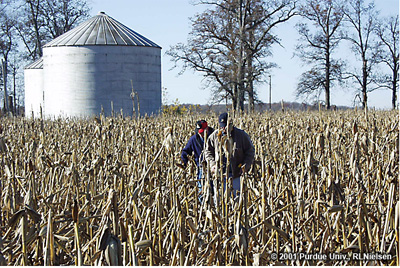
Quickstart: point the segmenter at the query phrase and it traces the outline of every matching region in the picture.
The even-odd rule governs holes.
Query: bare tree
[[[9,8],[3,8],[0,12],[0,55],[2,56],[1,63],[2,63],[1,70],[4,94],[5,107],[4,107],[7,112],[9,107],[8,100],[7,88],[8,86],[8,68],[9,56],[12,50],[16,48],[16,41],[15,26],[14,28],[15,22],[12,17],[8,16],[9,12]]]
[[[373,3],[367,4],[362,0],[348,0],[348,8],[345,9],[346,22],[350,25],[351,33],[345,38],[350,41],[352,48],[362,65],[360,69],[350,72],[350,76],[354,79],[359,86],[359,92],[356,96],[360,97],[363,108],[367,108],[368,93],[378,88],[376,85],[377,77],[374,73],[374,68],[376,68],[379,62],[378,51],[379,53],[379,44],[374,35],[374,31],[377,23],[377,12]]]
[[[89,16],[90,9],[87,4],[86,0],[46,0],[43,4],[43,15],[45,26],[46,31],[50,34],[52,38],[55,38],[70,30],[80,22]]]
[[[183,63],[182,73],[188,68],[202,73],[209,85],[214,88],[213,95],[215,99],[230,98],[234,110],[244,110],[245,91],[249,97],[249,110],[254,109],[254,103],[256,96],[254,89],[254,83],[262,80],[262,75],[275,65],[264,62],[266,57],[271,55],[271,45],[279,41],[272,31],[278,24],[286,21],[295,15],[295,1],[291,0],[266,1],[260,0],[212,0],[208,1],[199,1],[198,4],[207,4],[213,7],[198,15],[192,21],[192,31],[190,32],[187,46],[181,43],[171,47],[167,53],[176,64],[179,62]]]
[[[330,97],[332,85],[335,81],[340,83],[342,71],[344,65],[342,61],[333,58],[333,55],[343,37],[341,30],[344,15],[343,10],[343,2],[340,0],[306,0],[300,7],[300,15],[307,20],[296,25],[298,31],[300,35],[300,41],[296,47],[295,55],[302,59],[307,65],[311,65],[311,69],[302,74],[296,90],[297,97],[304,96],[317,96],[317,100],[321,94],[325,92],[325,104],[327,109],[331,108]],[[310,32],[310,26],[315,30]]]
[[[397,95],[399,80],[399,19],[398,14],[395,18],[394,16],[388,18],[379,24],[376,29],[376,33],[380,40],[383,48],[380,54],[380,60],[391,70],[391,74],[383,77],[381,84],[381,86],[390,89],[392,92],[392,109],[396,109]]]
[[[16,3],[16,8],[19,17],[18,32],[21,39],[26,48],[28,59],[35,60],[43,56],[42,47],[44,43],[66,32],[88,17],[90,9],[85,0],[18,0]]]
[[[279,38],[273,33],[273,29],[278,25],[287,21],[294,16],[297,15],[296,6],[296,1],[282,1],[278,2],[268,1],[263,4],[264,10],[260,9],[256,6],[248,8],[248,19],[246,30],[247,34],[247,38],[244,39],[245,43],[245,48],[247,60],[247,74],[246,79],[247,83],[246,90],[249,100],[249,112],[254,111],[254,103],[256,99],[256,93],[254,89],[254,82],[259,82],[261,77],[269,70],[277,66],[275,63],[260,61],[264,58],[272,55],[270,48],[272,44],[279,43]],[[252,5],[251,0],[249,5]]]
[[[233,27],[234,21],[233,17],[223,16],[226,14],[219,11],[225,7],[222,7],[217,10],[209,10],[200,15],[196,16],[192,21],[192,30],[189,34],[188,43],[187,45],[180,43],[170,48],[167,53],[175,63],[182,62],[183,65],[180,74],[189,68],[203,73],[206,80],[214,89],[213,95],[216,99],[220,97],[226,97],[236,101],[234,94],[234,73],[236,72],[235,65],[229,66],[230,64],[237,56],[235,52],[238,41],[236,40]]]
[[[10,91],[10,96],[12,91],[13,101],[13,111],[14,115],[19,115],[20,110],[19,109],[22,105],[23,107],[24,99],[24,82],[23,71],[22,73],[23,66],[20,62],[24,62],[19,51],[13,51],[10,58],[9,62],[9,66],[11,78],[10,87],[9,85]]]
[[[48,40],[45,35],[43,28],[43,20],[41,16],[41,3],[44,1],[38,0],[21,0],[16,2],[16,14],[19,18],[17,26],[18,33],[26,49],[27,58],[34,60],[39,59],[42,55],[42,44],[44,40]]]

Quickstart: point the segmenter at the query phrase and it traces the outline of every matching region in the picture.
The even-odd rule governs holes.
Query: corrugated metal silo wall
[[[133,84],[134,90],[138,92],[140,104],[141,115],[158,113],[161,107],[161,49],[153,47],[127,46],[70,46],[68,47],[45,47],[43,53],[44,75],[45,115],[50,116],[91,116],[101,113],[101,106],[107,115],[111,115],[111,102],[112,100],[115,113],[119,113],[122,108],[124,115],[132,115],[131,80]]]
[[[43,107],[43,69],[24,69],[25,92],[25,117],[32,117],[32,110],[35,117],[40,117],[40,107],[41,105],[43,110]]]

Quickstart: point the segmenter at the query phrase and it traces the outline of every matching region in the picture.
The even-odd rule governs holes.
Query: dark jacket
[[[181,156],[182,162],[186,165],[188,162],[188,155],[192,155],[192,153],[193,153],[196,164],[199,168],[199,164],[203,161],[203,157],[201,157],[201,154],[204,148],[204,142],[200,136],[200,135],[196,133],[195,135],[191,136],[191,137],[186,145],[182,151]],[[214,130],[213,128],[209,127],[208,135],[212,135],[211,134]]]
[[[246,170],[247,171],[250,169],[254,159],[255,154],[255,150],[250,138],[248,134],[244,131],[233,126],[232,135],[234,147],[232,158],[230,159],[231,163],[232,173],[233,178],[236,178],[240,176],[240,166],[245,164]],[[204,153],[206,161],[210,164],[210,168],[218,163],[220,158],[219,154],[219,150],[218,131],[216,131],[208,138]],[[224,152],[222,152],[223,156],[224,159]]]

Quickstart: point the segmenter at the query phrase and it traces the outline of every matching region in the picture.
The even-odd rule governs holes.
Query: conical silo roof
[[[69,46],[84,46],[99,45],[122,46],[141,46],[162,48],[160,46],[134,31],[102,12],[99,13],[99,14],[84,22],[45,45],[44,47]]]
[[[39,58],[39,59],[31,63],[24,67],[26,68],[23,69],[43,69],[43,58]]]

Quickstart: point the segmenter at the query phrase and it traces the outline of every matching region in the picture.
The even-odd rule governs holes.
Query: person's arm
[[[186,166],[188,162],[188,155],[192,155],[193,151],[193,147],[192,143],[193,141],[191,137],[188,142],[182,151],[181,155],[181,159],[184,165]]]

